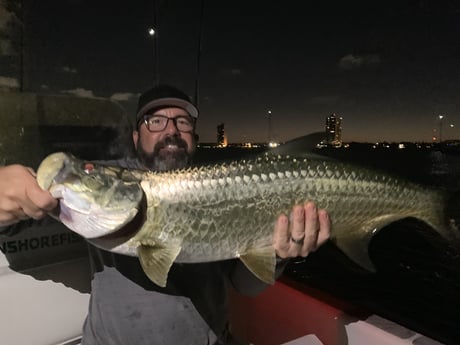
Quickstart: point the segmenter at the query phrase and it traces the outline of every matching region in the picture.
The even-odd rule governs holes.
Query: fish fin
[[[159,286],[164,287],[166,286],[169,271],[174,261],[181,251],[181,246],[168,247],[164,247],[141,245],[138,250],[138,254],[141,265],[145,273],[149,279]]]
[[[393,222],[401,219],[401,215],[390,214],[377,217],[365,222],[356,229],[355,227],[341,230],[348,235],[339,240],[335,238],[335,243],[339,249],[340,249],[353,261],[370,272],[375,272],[376,269],[369,256],[369,245],[372,238],[379,230]]]
[[[241,254],[239,258],[248,269],[258,278],[264,282],[268,284],[274,284],[275,280],[275,275],[276,257],[274,248],[271,245],[266,247],[250,249]]]

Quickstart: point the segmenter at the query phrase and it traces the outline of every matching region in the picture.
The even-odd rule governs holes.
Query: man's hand
[[[331,224],[327,212],[322,209],[318,210],[314,202],[308,202],[303,205],[295,205],[289,218],[283,214],[278,217],[275,227],[273,241],[273,245],[276,251],[277,256],[281,258],[289,258],[301,256],[305,257],[310,253],[314,251],[329,239]]]
[[[30,168],[20,165],[11,165],[0,167],[0,226],[6,226],[28,218],[40,219],[55,208],[58,204],[57,200],[52,197],[49,192],[41,189],[36,180],[34,171]]]

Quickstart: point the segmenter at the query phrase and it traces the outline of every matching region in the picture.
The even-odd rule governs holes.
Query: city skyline
[[[451,123],[445,123],[445,115],[438,115],[437,119],[438,119],[437,127],[432,128],[431,137],[424,140],[417,140],[413,141],[409,140],[396,140],[392,141],[384,140],[371,140],[367,141],[351,140],[347,141],[343,140],[343,127],[342,125],[343,117],[336,113],[332,113],[324,118],[324,141],[322,144],[340,148],[343,144],[352,142],[373,143],[383,142],[396,143],[410,142],[417,143],[436,143],[455,140],[460,140],[454,131],[455,125]],[[233,144],[247,144],[251,143],[264,144],[264,143],[268,144],[273,143],[278,144],[304,136],[305,136],[313,132],[304,133],[297,137],[287,139],[289,140],[281,141],[271,140],[272,122],[271,115],[271,111],[269,111],[267,120],[268,136],[266,140],[262,141],[228,141],[228,133],[225,129],[225,124],[221,123],[216,126],[216,134],[217,140],[210,142],[203,142],[207,144],[216,143],[218,146],[223,147]]]

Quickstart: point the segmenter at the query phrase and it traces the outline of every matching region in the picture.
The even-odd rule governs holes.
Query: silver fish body
[[[162,286],[166,284],[167,274],[173,262],[203,262],[239,258],[257,276],[265,282],[272,283],[275,264],[275,253],[271,244],[275,220],[279,213],[289,213],[293,205],[312,200],[328,211],[333,224],[332,239],[339,248],[359,265],[372,271],[373,267],[368,255],[368,244],[373,235],[384,226],[402,218],[413,217],[425,222],[446,238],[457,238],[457,233],[446,225],[444,210],[446,195],[442,192],[395,177],[357,166],[318,157],[298,157],[263,155],[254,159],[212,165],[165,173],[131,171],[119,176],[128,185],[138,179],[146,198],[145,220],[137,232],[129,235],[107,236],[103,233],[91,240],[97,245],[116,252],[139,256],[145,272],[155,283]],[[39,170],[37,175],[58,175],[57,171],[52,172]],[[81,161],[73,166],[83,166]]]

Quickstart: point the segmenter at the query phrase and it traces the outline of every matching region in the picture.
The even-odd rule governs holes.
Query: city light
[[[270,110],[267,111],[268,119],[268,134],[267,141],[269,144],[273,140],[272,135],[272,126],[271,117],[272,111]],[[270,144],[269,145],[270,147]]]
[[[439,143],[443,142],[442,141],[442,121],[444,117],[444,115],[439,115]]]

